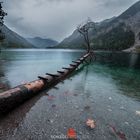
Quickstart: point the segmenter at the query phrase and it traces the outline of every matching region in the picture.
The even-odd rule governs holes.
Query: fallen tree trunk
[[[38,93],[43,90],[48,89],[53,86],[62,81],[69,75],[78,68],[79,65],[84,62],[87,58],[91,57],[91,53],[88,53],[84,55],[79,59],[77,61],[73,61],[73,64],[70,64],[70,66],[66,68],[61,68],[64,70],[62,71],[57,71],[57,74],[52,74],[46,73],[46,77],[38,76],[38,79],[34,81],[21,85],[18,86],[2,93],[0,93],[0,115],[9,111],[25,101]]]

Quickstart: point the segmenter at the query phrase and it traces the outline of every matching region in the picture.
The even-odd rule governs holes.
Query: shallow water
[[[115,127],[117,131],[123,132],[128,140],[140,140],[140,115],[135,111],[140,111],[140,70],[138,69],[139,57],[135,58],[135,62],[130,61],[130,54],[125,54],[128,59],[122,57],[123,59],[119,56],[124,56],[124,54],[118,54],[113,54],[112,60],[110,63],[110,55],[108,61],[104,58],[98,57],[97,62],[89,65],[82,67],[69,78],[62,83],[59,84],[54,88],[44,92],[33,98],[22,105],[3,118],[1,118],[0,125],[0,133],[1,139],[18,140],[33,139],[41,140],[45,139],[50,140],[57,137],[61,139],[65,137],[69,128],[74,128],[79,139],[92,140],[115,140],[120,137],[113,132],[110,126]],[[83,52],[81,51],[51,50],[47,51],[41,50],[20,51],[14,50],[16,51],[7,51],[2,53],[1,58],[0,72],[1,72],[0,82],[9,86],[7,88],[16,86],[20,83],[36,79],[38,75],[44,75],[46,72],[50,72],[54,73],[62,68],[62,66],[66,66],[73,60],[80,57]],[[92,130],[87,127],[85,123],[88,118],[94,119],[96,122],[96,128]],[[133,68],[137,66],[137,70]]]
[[[38,74],[39,75],[43,75],[48,72],[54,73],[58,70],[62,68],[63,66],[67,66],[70,62],[80,56],[81,52],[77,51],[67,50],[68,51],[60,50],[36,50],[32,49],[28,50],[24,50],[18,49],[20,50],[10,50],[2,52],[2,53],[0,56],[1,61],[0,68],[1,77],[0,82],[4,82],[3,81],[7,84],[8,82],[9,87],[13,87],[18,85],[22,83],[28,82],[37,79]]]

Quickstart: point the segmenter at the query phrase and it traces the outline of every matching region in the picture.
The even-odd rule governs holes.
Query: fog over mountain
[[[87,17],[91,17],[92,20],[97,22],[106,19],[111,18],[111,17],[120,15],[120,14],[137,1],[138,0],[11,0],[4,0],[4,8],[8,15],[6,18],[5,23],[9,28],[18,33],[26,38],[39,36],[42,38],[52,38],[58,41],[60,41],[67,36],[69,36],[73,31],[76,27],[76,26],[87,19]]]

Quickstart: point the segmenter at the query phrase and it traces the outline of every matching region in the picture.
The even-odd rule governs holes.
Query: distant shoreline
[[[50,50],[54,51],[52,50],[57,51],[61,51],[59,50],[64,51],[82,51],[82,52],[87,50],[85,49],[81,49],[71,48],[73,49],[67,48],[4,48],[6,49],[2,49],[1,52],[2,53],[4,51],[52,51]],[[109,52],[116,53],[127,53],[140,54],[139,52],[123,51],[125,50],[119,51],[113,51],[109,50],[111,51],[107,50],[94,50],[94,52],[106,52],[111,53]]]

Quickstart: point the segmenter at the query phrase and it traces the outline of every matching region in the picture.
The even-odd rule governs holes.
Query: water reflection
[[[26,82],[31,81],[37,78],[38,75],[43,75],[47,72],[56,73],[56,71],[62,68],[62,66],[67,66],[71,61],[76,59],[80,57],[83,53],[83,51],[67,50],[69,51],[63,50],[36,50],[30,49],[32,50],[8,50],[1,53],[0,58],[0,92],[1,92],[10,88]],[[139,98],[139,93],[140,89],[139,86],[140,80],[140,75],[139,70],[131,68],[139,68],[140,66],[140,55],[138,54],[121,53],[119,52],[115,53],[107,52],[96,52],[97,58],[97,62],[92,65],[86,66],[85,79],[84,79],[86,82],[86,77],[92,68],[91,75],[96,74],[99,72],[102,74],[110,75],[115,81],[119,88],[123,91],[122,93],[126,95],[134,97]],[[126,66],[124,67],[121,66]]]
[[[66,134],[67,130],[72,127],[76,129],[78,136],[87,136],[87,140],[96,139],[103,139],[108,140],[117,139],[109,133],[108,125],[112,125],[125,133],[128,139],[140,139],[139,123],[140,124],[139,116],[135,115],[136,110],[139,110],[139,102],[128,97],[134,97],[139,100],[140,96],[140,89],[139,85],[140,81],[140,73],[139,69],[133,69],[129,67],[140,64],[134,61],[139,61],[139,57],[133,57],[128,54],[125,57],[121,54],[109,54],[103,53],[101,54],[109,56],[108,60],[102,57],[98,57],[97,62],[82,67],[72,74],[72,77],[57,85],[57,89],[55,88],[44,92],[55,97],[51,100],[43,93],[35,97],[6,116],[0,119],[0,123],[1,139],[9,140],[30,139],[50,139],[51,135],[55,135]],[[37,74],[42,75],[47,72],[55,72],[63,66],[67,65],[80,56],[83,52],[67,52],[58,50],[60,52],[50,51],[29,51],[17,52],[11,51],[3,53],[3,59],[6,55],[7,62],[3,63],[1,70],[3,71],[4,77],[8,78],[9,83],[13,86],[25,79],[29,81],[36,78]],[[87,129],[85,125],[86,118],[91,118],[95,119],[97,123],[96,128],[94,131]]]
[[[97,61],[103,64],[107,64],[114,65],[119,67],[123,67],[122,66],[124,67],[131,68],[140,68],[140,54],[131,53],[117,52],[116,53],[112,52],[97,52]]]
[[[28,51],[24,50],[20,51],[13,50],[11,51],[6,51],[2,52],[0,60],[4,60],[6,61],[2,64],[2,68],[0,68],[3,72],[5,76],[3,77],[6,79],[8,79],[10,86],[13,87],[23,83],[37,79],[38,74],[39,75],[43,75],[47,72],[56,73],[56,71],[60,69],[64,66],[67,66],[73,60],[74,60],[79,57],[82,53],[80,50],[80,52],[76,51],[75,52],[71,51],[64,51],[52,50],[53,51],[38,50],[40,51],[36,50]]]
[[[140,79],[140,73],[139,69],[135,69],[129,68],[129,69],[126,67],[121,67],[109,65],[110,66],[106,65],[102,65],[97,63],[97,64],[90,65],[89,67],[90,75],[92,75],[94,74],[99,76],[100,75],[103,77],[101,78],[106,77],[111,77],[109,78],[113,80],[112,82],[118,87],[116,88],[120,90],[119,94],[120,93],[126,95],[130,97],[132,97],[139,100],[140,98],[140,85],[139,87]],[[106,82],[105,80],[104,82]]]
[[[139,102],[132,100],[126,96],[121,95],[124,91],[120,88],[120,84],[115,81],[119,81],[119,72],[123,72],[123,70],[108,67],[108,66],[96,64],[91,65],[91,64],[74,73],[73,76],[66,80],[65,80],[63,84],[57,84],[58,89],[52,89],[45,92],[54,97],[51,101],[48,97],[41,93],[38,97],[28,102],[24,105],[18,109],[14,111],[14,113],[9,114],[9,118],[5,118],[0,122],[1,129],[5,132],[2,138],[7,140],[30,139],[51,139],[51,135],[58,135],[62,134],[65,135],[68,129],[72,127],[77,131],[77,135],[82,139],[82,136],[87,136],[87,140],[96,139],[100,139],[111,140],[117,138],[111,134],[108,128],[108,125],[113,125],[119,130],[123,131],[126,135],[128,139],[132,139],[136,137],[139,139],[139,118],[135,115],[135,111],[139,109]],[[97,123],[96,125],[96,129],[92,131],[86,128],[85,123],[86,119],[91,117],[95,119]],[[119,71],[116,74],[115,70]]]

